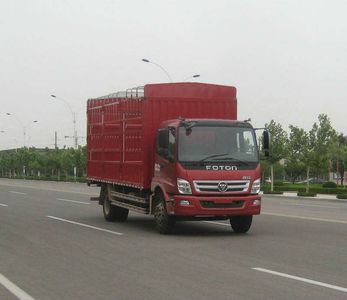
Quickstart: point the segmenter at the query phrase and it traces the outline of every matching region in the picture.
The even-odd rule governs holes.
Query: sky
[[[273,119],[287,130],[290,124],[309,130],[322,112],[328,115],[334,128],[347,135],[347,17],[347,0],[261,0],[165,0],[120,0],[0,0],[0,150],[25,146],[54,147],[54,136],[57,131],[59,147],[73,147],[73,139],[64,136],[73,136],[73,112],[76,116],[76,127],[80,145],[85,144],[86,128],[86,113],[85,108],[87,99],[151,83],[168,82],[168,76],[158,66],[140,61],[145,58],[162,66],[174,81],[182,81],[195,74],[200,74],[199,78],[187,79],[191,81],[236,86],[238,95],[238,118],[242,120],[251,118],[253,126],[262,127]]]

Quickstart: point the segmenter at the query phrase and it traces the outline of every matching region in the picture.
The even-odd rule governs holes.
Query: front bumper
[[[167,206],[168,214],[178,216],[203,217],[227,217],[239,215],[255,215],[260,214],[261,208],[261,197],[258,195],[232,196],[226,196],[222,197],[218,196],[205,196],[183,195],[172,195],[169,199]],[[182,201],[185,203],[183,206]]]

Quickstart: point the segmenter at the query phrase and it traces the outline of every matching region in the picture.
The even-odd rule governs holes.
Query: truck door
[[[175,128],[168,128],[159,129],[157,137],[156,153],[155,166],[155,171],[154,176],[156,177],[156,181],[164,188],[166,193],[175,193],[176,189],[176,183],[175,158],[175,139]]]

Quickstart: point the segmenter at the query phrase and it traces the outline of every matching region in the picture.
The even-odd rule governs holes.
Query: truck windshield
[[[249,162],[258,162],[258,150],[254,131],[251,127],[217,126],[201,126],[197,125],[188,130],[184,127],[179,127],[178,156],[178,160],[184,162],[219,161],[226,161],[238,162],[246,164]]]

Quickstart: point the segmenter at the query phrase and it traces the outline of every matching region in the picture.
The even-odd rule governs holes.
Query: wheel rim
[[[104,211],[107,216],[110,212],[111,207],[109,206],[111,205],[108,199],[106,198],[105,197],[104,204]]]
[[[156,220],[158,224],[158,225],[162,225],[164,222],[165,215],[164,212],[164,207],[162,203],[158,204],[158,205],[156,209]]]

